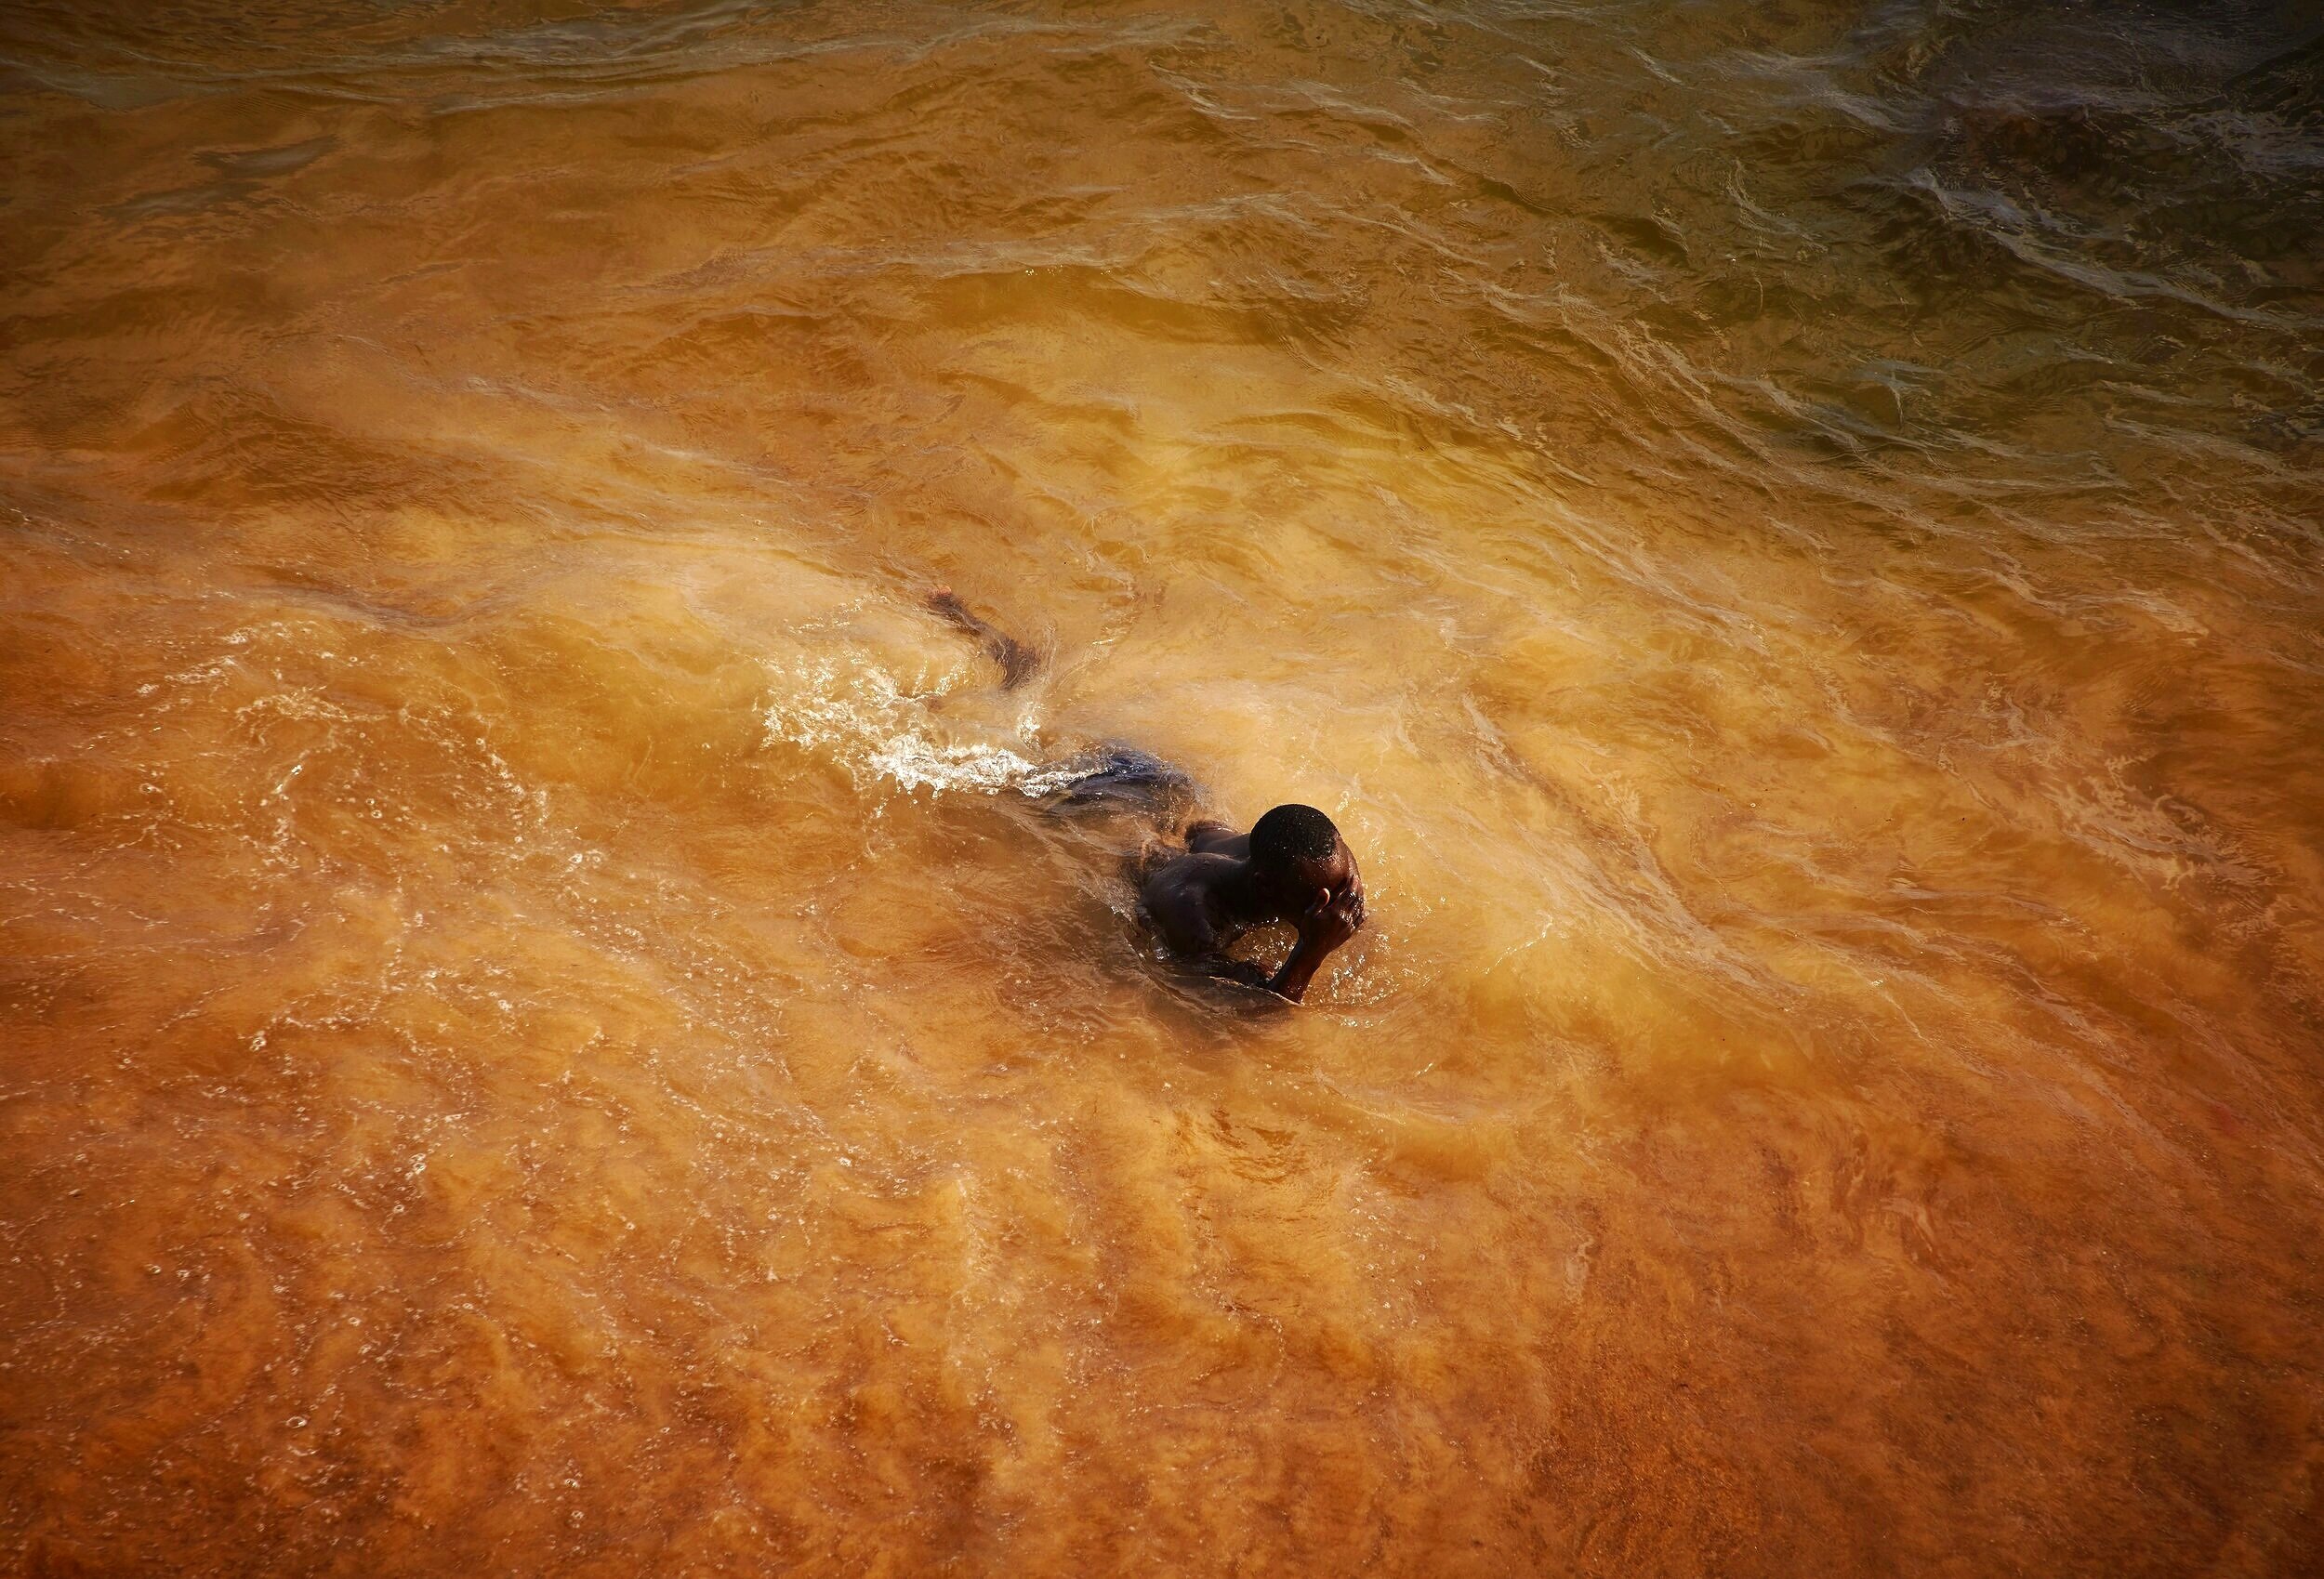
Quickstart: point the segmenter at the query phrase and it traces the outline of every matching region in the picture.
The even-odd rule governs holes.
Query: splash
[[[884,787],[910,794],[997,794],[1012,791],[1037,799],[1071,783],[1079,770],[1073,763],[1040,763],[1010,745],[989,740],[951,738],[966,726],[939,717],[932,705],[955,688],[961,673],[949,671],[924,689],[908,689],[869,654],[824,659],[771,673],[780,695],[763,707],[765,744],[786,744],[821,756],[840,767],[858,789],[877,793]],[[1034,732],[1029,723],[1021,725],[1020,743],[1030,744]]]

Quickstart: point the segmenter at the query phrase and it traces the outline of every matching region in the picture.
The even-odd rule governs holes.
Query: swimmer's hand
[[[1360,876],[1353,876],[1340,890],[1318,889],[1314,901],[1298,921],[1299,938],[1280,970],[1263,984],[1270,991],[1294,1003],[1301,1002],[1313,977],[1327,956],[1353,937],[1366,918],[1365,900]]]
[[[1298,923],[1301,942],[1313,944],[1319,955],[1340,947],[1352,939],[1366,920],[1365,898],[1360,875],[1355,875],[1336,894],[1328,889],[1318,889],[1315,900]]]

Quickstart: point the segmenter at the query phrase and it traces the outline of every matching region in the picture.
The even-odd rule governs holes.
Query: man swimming
[[[1354,859],[1329,818],[1313,807],[1287,803],[1265,813],[1247,835],[1215,820],[1195,820],[1186,826],[1181,849],[1152,843],[1139,858],[1139,900],[1142,915],[1175,956],[1194,969],[1300,1003],[1325,959],[1353,937],[1366,918],[1364,888]],[[1051,793],[1053,806],[1110,805],[1136,808],[1154,819],[1174,822],[1195,796],[1194,783],[1185,774],[1146,753],[1116,744],[1092,754],[1089,766]],[[1039,660],[1032,651],[973,613],[947,586],[925,599],[929,610],[977,640],[1002,669],[1004,689],[1012,689],[1030,678]],[[1237,937],[1255,928],[1279,922],[1292,923],[1298,938],[1280,967],[1272,973],[1226,954]]]
[[[1149,861],[1140,889],[1141,907],[1174,954],[1195,968],[1299,1002],[1327,957],[1354,936],[1366,918],[1364,890],[1354,860],[1330,819],[1313,807],[1287,803],[1265,813],[1247,835],[1217,821],[1196,821],[1186,829],[1183,854]],[[1230,959],[1224,952],[1238,935],[1255,927],[1286,920],[1297,926],[1298,939],[1280,967],[1271,975],[1254,964]]]

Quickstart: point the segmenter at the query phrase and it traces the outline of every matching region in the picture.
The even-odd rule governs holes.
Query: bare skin
[[[1300,1003],[1320,966],[1360,929],[1366,915],[1363,884],[1354,859],[1341,842],[1325,861],[1302,863],[1292,871],[1268,873],[1250,858],[1248,836],[1221,822],[1204,820],[1187,828],[1185,853],[1151,864],[1141,886],[1141,905],[1166,944],[1191,967]],[[1299,938],[1281,967],[1271,975],[1256,965],[1228,958],[1225,952],[1237,936],[1254,927],[1280,921],[1296,925]]]
[[[1040,661],[1037,652],[974,613],[949,586],[938,587],[925,597],[924,603],[929,610],[974,638],[1002,669],[1003,689],[1016,689],[1035,673]]]

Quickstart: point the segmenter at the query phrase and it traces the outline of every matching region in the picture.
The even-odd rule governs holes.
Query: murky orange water
[[[1686,4],[500,7],[194,3],[0,10],[0,1567],[37,1574],[2294,1574],[2324,1555],[2324,110],[2310,7]],[[1174,980],[1130,923],[1116,823],[1041,813],[1040,768],[1109,740],[1182,764],[1229,816],[1302,798],[1338,815],[1363,858],[1374,921],[1297,1013],[1265,1014]],[[1045,651],[1018,691],[917,600],[944,582]]]

